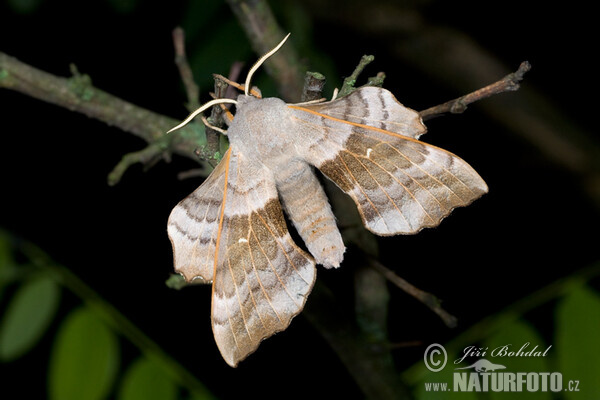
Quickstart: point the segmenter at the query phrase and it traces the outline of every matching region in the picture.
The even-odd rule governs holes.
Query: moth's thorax
[[[255,157],[267,166],[276,159],[280,162],[282,157],[295,157],[295,150],[293,144],[293,135],[294,129],[290,127],[290,116],[289,110],[285,102],[277,98],[270,98],[258,99],[252,96],[240,95],[237,100],[236,114],[228,130],[228,137],[230,142],[236,149],[250,157]]]

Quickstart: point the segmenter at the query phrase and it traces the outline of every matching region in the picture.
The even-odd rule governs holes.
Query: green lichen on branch
[[[371,86],[382,87],[384,81],[386,77],[385,73],[382,72],[378,72],[376,76],[373,77],[369,77],[366,86]]]
[[[86,74],[81,74],[78,70],[75,64],[70,64],[70,70],[72,74],[72,77],[68,79],[69,85],[70,90],[83,101],[88,101],[92,99],[95,93],[94,86],[93,88],[91,77]]]
[[[363,55],[359,63],[354,70],[351,75],[345,78],[337,96],[339,98],[343,97],[351,93],[356,89],[355,87],[358,77],[362,72],[367,65],[374,61],[374,55]]]

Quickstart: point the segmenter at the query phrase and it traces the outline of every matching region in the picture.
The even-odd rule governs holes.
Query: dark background
[[[77,274],[197,376],[216,394],[226,399],[244,392],[273,399],[283,387],[299,396],[357,397],[358,388],[325,341],[303,316],[296,318],[288,330],[264,342],[257,353],[233,370],[221,360],[210,329],[210,289],[199,287],[174,292],[163,284],[173,269],[171,249],[165,230],[170,209],[202,181],[195,179],[178,181],[175,174],[197,166],[192,160],[177,157],[143,172],[140,165],[132,167],[116,187],[107,186],[106,176],[125,153],[141,149],[145,143],[129,134],[86,117],[6,90],[0,90],[1,182],[0,227],[33,242]],[[400,370],[420,361],[426,344],[447,341],[474,323],[558,279],[598,260],[598,199],[591,196],[597,174],[573,172],[546,156],[536,145],[512,131],[476,104],[463,115],[438,118],[427,123],[429,132],[422,140],[452,151],[471,164],[487,182],[491,192],[467,208],[458,210],[438,227],[413,236],[381,239],[381,260],[405,279],[443,299],[445,308],[459,318],[459,328],[448,330],[434,314],[398,289],[391,289],[390,339],[397,343],[417,341],[424,345],[399,349],[393,354]],[[171,29],[182,24],[189,36],[188,52],[201,54],[191,61],[206,101],[211,72],[227,74],[228,66],[237,59],[250,63],[257,58],[225,3],[174,1],[166,3],[45,0],[29,10],[18,9],[11,0],[0,3],[0,50],[42,70],[61,76],[69,75],[69,63],[91,77],[95,86],[131,102],[169,116],[183,119],[185,97],[173,59]],[[522,87],[538,93],[575,129],[597,144],[596,116],[598,63],[594,57],[597,35],[595,16],[584,1],[567,3],[479,1],[428,1],[399,2],[432,25],[463,33],[509,70],[515,70],[521,61],[529,60],[533,66]],[[344,15],[361,2],[317,3],[284,1],[275,8],[285,31],[304,23],[301,55],[309,69],[331,72],[330,82],[350,74],[363,53],[377,56],[362,78],[383,70],[388,76],[385,84],[403,104],[419,110],[448,100],[487,84],[460,89],[439,80],[429,71],[399,57],[396,42],[411,43],[409,38],[377,32]],[[26,374],[33,384],[21,392],[43,393],[48,350],[41,350],[9,365],[0,365],[2,383]],[[319,275],[341,299],[352,300],[352,264],[333,272],[319,268]],[[551,344],[552,311],[542,308],[530,316]],[[485,101],[492,103],[520,97],[519,91]],[[79,300],[68,294],[63,299],[64,313]],[[370,1],[369,8],[397,6],[394,2]]]

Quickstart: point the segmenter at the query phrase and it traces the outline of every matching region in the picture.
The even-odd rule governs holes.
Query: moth
[[[355,201],[366,229],[378,235],[414,234],[426,227],[434,227],[456,207],[465,206],[488,191],[486,184],[473,168],[454,154],[418,140],[426,129],[418,113],[400,104],[389,90],[377,87],[363,87],[342,98],[320,103],[288,104],[277,98],[260,98],[250,93],[251,76],[262,63],[283,45],[289,34],[279,45],[259,59],[249,72],[244,85],[244,93],[236,99],[215,99],[202,106],[171,131],[180,128],[206,109],[221,103],[235,104],[236,113],[226,132],[230,145],[222,160],[200,186],[173,209],[168,220],[168,233],[173,247],[175,270],[189,282],[197,280],[212,284],[211,318],[214,337],[224,360],[233,367],[257,349],[261,341],[287,328],[294,316],[301,312],[315,281],[317,264],[336,269],[343,260],[345,247],[328,199],[315,173],[315,167]],[[284,217],[284,211],[303,240],[308,252],[299,247],[291,238]]]

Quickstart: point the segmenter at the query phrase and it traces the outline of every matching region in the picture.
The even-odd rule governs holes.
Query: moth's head
[[[281,48],[291,34],[289,32],[278,45],[267,53],[258,59],[249,71],[243,87],[244,94],[239,96],[237,100],[225,98],[211,100],[203,105],[193,112],[183,121],[178,125],[168,131],[167,134],[184,126],[205,110],[215,105],[226,103],[234,104],[238,107],[243,104],[256,99],[261,98],[260,91],[253,89],[251,91],[251,80],[253,75],[264,62]]]

